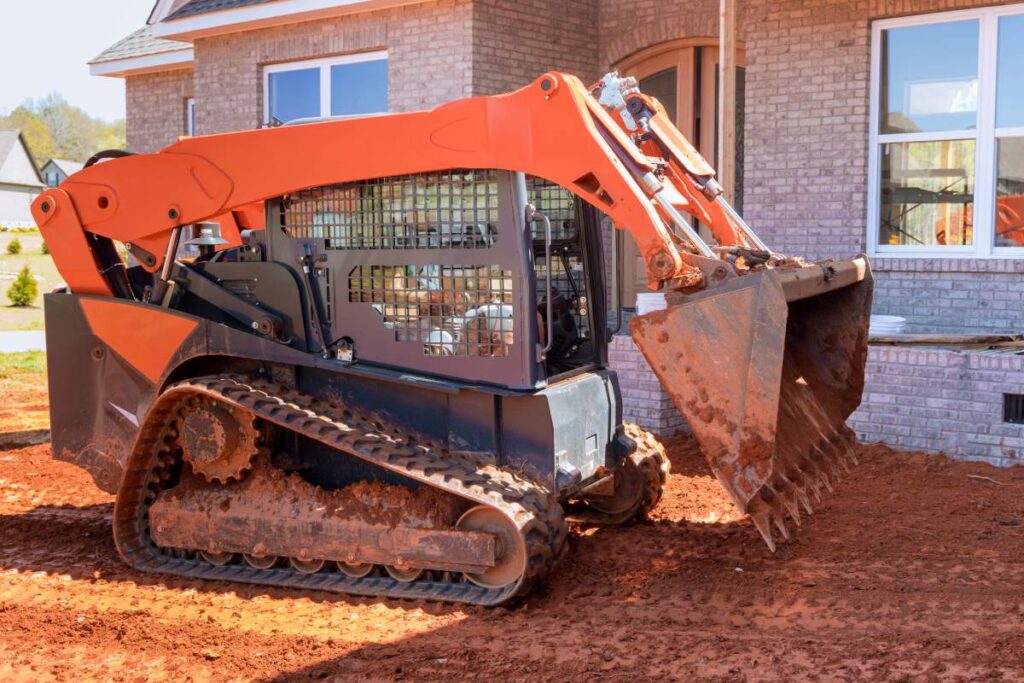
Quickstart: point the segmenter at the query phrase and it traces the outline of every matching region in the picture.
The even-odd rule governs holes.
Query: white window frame
[[[196,105],[194,97],[188,97],[185,101],[185,118],[186,122],[185,129],[185,134],[189,136],[195,136],[195,125]]]
[[[377,50],[333,57],[296,61],[265,65],[263,69],[263,124],[270,124],[269,90],[270,74],[315,68],[319,68],[320,84],[320,117],[327,118],[331,117],[331,67],[341,65],[383,60],[388,61],[388,50]],[[390,81],[390,63],[387,76]]]
[[[1024,3],[995,7],[945,12],[875,21],[872,25],[868,172],[867,251],[870,256],[897,258],[978,258],[989,259],[1024,258],[1024,247],[995,247],[994,242],[995,229],[996,151],[998,138],[1024,136],[1024,128],[995,128],[996,94],[999,21],[1001,17],[1024,15]],[[976,129],[958,134],[947,131],[898,134],[880,134],[881,112],[881,46],[882,32],[888,29],[954,22],[965,20],[977,20],[979,24],[979,47],[978,74],[979,88],[978,117]],[[975,140],[975,166],[973,218],[974,245],[970,246],[879,245],[881,163],[880,144],[960,139]]]

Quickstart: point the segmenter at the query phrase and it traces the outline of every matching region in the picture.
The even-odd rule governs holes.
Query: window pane
[[[355,115],[387,112],[388,102],[388,61],[384,59],[364,62],[331,66],[331,115]]]
[[[270,116],[284,122],[300,118],[320,116],[320,73],[318,67],[281,72],[271,73],[269,77],[269,110]]]
[[[645,94],[654,97],[660,101],[672,121],[678,126],[677,113],[677,67],[672,67],[640,79],[639,84],[640,90]]]
[[[886,30],[882,32],[881,117],[881,133],[901,133],[972,129],[976,127],[978,95],[978,21],[965,21]]]
[[[1001,18],[999,24],[998,74],[997,89],[997,127],[1024,127],[1024,50],[1024,15]]]
[[[973,244],[973,191],[975,171],[975,140],[960,140],[885,144],[881,146],[882,161],[881,178],[880,245],[946,246],[969,245]]]
[[[998,140],[997,153],[998,157],[996,223],[995,246],[1005,246],[1024,247],[1024,138],[1007,138]]]

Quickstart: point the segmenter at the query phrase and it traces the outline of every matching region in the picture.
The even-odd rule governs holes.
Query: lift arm
[[[590,91],[574,76],[552,71],[513,93],[461,100],[428,111],[313,123],[184,139],[156,153],[135,155],[103,162],[76,173],[58,188],[45,191],[33,204],[33,213],[65,281],[75,293],[117,295],[109,274],[111,264],[98,245],[109,240],[132,244],[142,266],[151,272],[161,271],[172,229],[223,215],[237,216],[254,203],[309,187],[367,179],[457,168],[517,170],[541,177],[570,189],[608,215],[616,226],[633,234],[647,265],[649,287],[656,289],[667,283],[692,289],[707,286],[708,276],[724,274],[715,252],[687,224],[683,211],[710,228],[721,247],[764,247],[720,200],[712,170],[669,120],[659,102],[640,94],[633,81],[609,74]]]

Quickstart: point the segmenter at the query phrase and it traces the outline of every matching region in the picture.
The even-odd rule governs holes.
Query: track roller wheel
[[[370,563],[354,563],[339,561],[336,564],[339,571],[347,576],[351,578],[362,578],[367,576],[373,571],[374,565]]]
[[[257,569],[268,569],[272,568],[278,564],[280,558],[276,556],[257,556],[250,554],[244,554],[243,557],[244,561],[250,566]]]
[[[223,566],[232,562],[235,557],[233,553],[225,552],[201,551],[200,555],[209,563],[216,566]]]
[[[411,569],[401,569],[395,566],[387,565],[385,568],[387,572],[392,578],[401,583],[410,583],[415,581],[423,575],[424,571],[423,569],[410,568]]]
[[[512,522],[498,510],[485,505],[481,505],[472,508],[464,513],[457,522],[457,527],[470,530],[491,533],[496,537],[496,564],[482,573],[475,574],[465,573],[467,580],[479,586],[491,589],[500,588],[515,582],[525,572],[527,555],[523,538]]]
[[[320,559],[308,560],[304,560],[297,558],[290,558],[289,561],[292,567],[304,574],[314,574],[322,570],[326,564],[324,560]]]

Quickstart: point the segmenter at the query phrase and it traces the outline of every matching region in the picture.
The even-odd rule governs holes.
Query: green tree
[[[53,140],[46,123],[26,106],[22,105],[17,108],[7,116],[0,119],[0,128],[20,130],[37,164],[43,164],[48,159],[55,156]]]
[[[15,236],[8,244],[6,250],[8,255],[15,255],[20,254],[22,250],[22,246],[20,240]]]
[[[29,266],[25,265],[21,270],[17,278],[8,290],[7,296],[10,301],[12,306],[19,307],[26,307],[32,305],[38,294],[38,286],[30,271]]]
[[[45,255],[49,255],[50,251],[48,245],[45,241],[43,241],[40,248],[40,254]]]
[[[54,92],[38,100],[27,100],[6,117],[0,117],[0,127],[21,130],[38,164],[43,164],[48,159],[54,157],[83,162],[91,155],[103,149],[125,148],[125,127],[123,119],[110,123],[90,116],[83,110],[68,103],[60,94]]]

